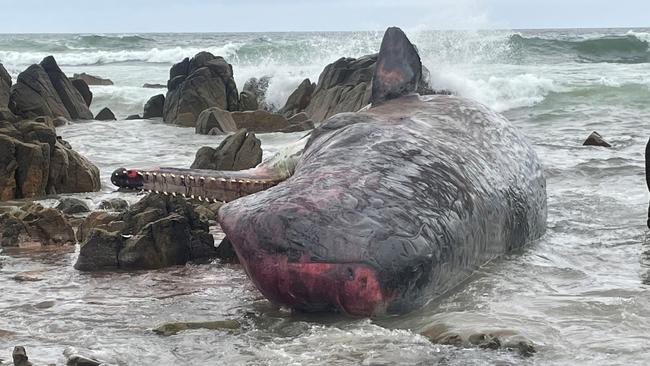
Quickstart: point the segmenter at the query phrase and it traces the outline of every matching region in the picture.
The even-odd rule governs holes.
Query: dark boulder
[[[13,352],[12,351],[13,365],[16,366],[32,366],[32,364],[28,359],[25,348],[21,346],[15,346]]]
[[[284,107],[278,112],[282,114],[286,117],[289,118],[305,110],[311,101],[312,95],[316,87],[317,86],[308,79],[305,79],[298,87],[289,97]]]
[[[595,131],[590,134],[588,138],[584,141],[583,146],[594,146],[610,148],[612,145],[605,141],[599,133]]]
[[[113,213],[97,211],[92,213],[86,217],[79,227],[77,233],[77,239],[80,243],[86,240],[94,229],[99,229],[110,232],[115,232],[119,233],[123,230],[125,225],[120,215]]]
[[[100,191],[101,185],[99,174],[99,169],[87,159],[69,147],[65,141],[61,140],[57,140],[51,159],[49,180],[48,185],[48,194],[56,194],[90,192]]]
[[[119,235],[113,232],[109,232],[101,229],[93,229],[89,234],[86,240],[81,244],[79,256],[77,261],[74,265],[74,268],[81,271],[98,271],[110,269],[114,269],[119,267],[118,254],[124,245],[124,239]]]
[[[241,103],[241,111],[249,111],[260,110],[271,111],[275,108],[266,101],[266,95],[271,78],[269,76],[265,76],[258,79],[254,78],[247,80],[240,95]]]
[[[78,79],[82,80],[88,85],[113,85],[113,82],[111,80],[102,78],[97,76],[90,75],[85,73],[77,74],[76,73],[73,75],[73,79]]]
[[[230,112],[221,109],[217,107],[213,107],[203,111],[199,116],[196,124],[195,131],[198,134],[226,134],[237,131],[237,127],[232,117]]]
[[[245,130],[241,130],[236,133],[225,138],[218,148],[214,149],[210,147],[203,147],[198,150],[195,159],[191,167],[193,169],[229,170],[242,170],[252,168],[258,165],[262,160],[262,152],[260,140],[256,138],[254,133],[249,133]]]
[[[34,118],[40,116],[72,118],[68,112],[51,82],[49,77],[45,70],[39,65],[34,64],[29,67],[18,76],[16,83],[11,87],[9,107],[14,114],[23,118]]]
[[[31,204],[21,208],[21,210],[4,214],[0,216],[0,244],[3,246],[20,246],[24,244],[45,246],[56,245],[75,244],[75,237],[73,229],[69,222],[58,209],[46,208],[38,204]]]
[[[53,86],[70,116],[74,120],[79,119],[92,120],[93,116],[86,103],[86,101],[82,95],[67,77],[60,69],[53,56],[48,56],[42,60],[40,64],[47,74]]]
[[[87,83],[82,79],[72,79],[71,81],[73,86],[76,88],[83,98],[86,105],[89,106],[91,105],[93,97],[93,95]]]
[[[99,209],[111,211],[122,211],[126,210],[129,206],[127,201],[123,199],[117,198],[113,198],[111,199],[105,200],[100,203],[99,208]]]
[[[281,131],[286,133],[295,132],[300,132],[312,129],[314,129],[314,123],[310,120],[308,115],[304,112],[301,112],[288,119],[289,126]]]
[[[0,120],[9,120],[9,117],[12,117],[14,114],[9,111],[10,89],[12,85],[12,81],[11,77],[2,64],[0,62],[0,112],[3,112],[4,114],[0,116]],[[13,118],[10,119],[13,120]]]
[[[63,117],[57,117],[52,119],[52,124],[54,127],[58,127],[63,126],[70,123],[69,122],[69,121]]]
[[[95,118],[96,120],[103,121],[112,121],[116,120],[116,118],[113,112],[107,107],[105,107],[99,112]]]
[[[135,114],[137,115],[130,115],[125,118],[125,120],[134,120],[143,119],[143,117],[142,116]]]
[[[229,263],[239,263],[238,258],[233,246],[229,239],[226,236],[221,242],[217,248],[217,256],[222,262]]]
[[[65,214],[71,215],[75,214],[86,213],[90,211],[88,205],[83,201],[79,199],[70,197],[60,199],[59,203],[56,207],[57,210],[59,210]]]
[[[143,116],[144,119],[163,117],[163,110],[165,101],[165,97],[163,94],[159,94],[152,97],[147,101],[144,107],[144,111]]]
[[[162,89],[167,88],[167,86],[162,84],[156,84],[146,83],[142,85],[143,88],[158,89]]]
[[[232,66],[221,57],[217,57],[207,52],[200,52],[191,59],[186,59],[179,63],[172,66],[168,83],[168,90],[164,104],[163,118],[165,122],[191,127],[195,127],[198,118],[201,112],[209,108],[214,107],[231,111],[239,110],[239,94],[233,76]]]
[[[285,117],[279,114],[275,114],[261,110],[255,111],[233,112],[232,111],[231,116],[235,124],[237,130],[241,129],[245,129],[252,132],[261,133],[279,132],[288,127],[289,127],[289,123]]]

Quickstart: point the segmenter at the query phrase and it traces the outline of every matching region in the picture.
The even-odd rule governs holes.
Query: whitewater
[[[271,306],[254,288],[240,267],[217,262],[144,272],[85,274],[72,269],[77,252],[0,252],[0,359],[9,356],[14,345],[25,345],[36,364],[64,363],[63,351],[71,349],[113,365],[220,364],[277,365],[387,365],[398,364],[421,365],[646,365],[650,356],[650,246],[645,235],[649,194],[645,185],[643,152],[650,133],[650,29],[431,31],[405,29],[431,74],[431,85],[476,100],[504,114],[532,142],[545,167],[548,187],[549,214],[547,235],[521,252],[511,254],[483,268],[469,283],[423,309],[404,316],[378,320],[294,314]],[[325,66],[341,57],[356,57],[377,52],[383,32],[301,33],[127,34],[0,34],[0,60],[15,79],[20,71],[52,54],[67,75],[84,72],[113,80],[113,86],[92,86],[94,114],[106,106],[116,113],[119,122],[78,122],[56,129],[73,147],[101,169],[102,191],[75,195],[94,208],[105,198],[120,197],[134,203],[140,196],[115,192],[108,175],[117,167],[189,166],[200,146],[217,146],[223,137],[195,135],[193,129],[168,125],[158,120],[123,121],[126,116],[141,113],[146,100],[167,90],[142,88],[143,83],[166,84],[171,65],[204,50],[223,57],[232,64],[239,89],[251,77],[271,76],[266,100],[278,108],[305,77],[315,82]],[[521,357],[517,352],[436,345],[420,334],[439,326],[464,334],[499,331],[520,335],[537,345],[534,357]],[[238,319],[244,326],[237,332],[195,330],[160,338],[150,331],[162,322],[219,320]],[[260,134],[266,158],[303,135],[299,134]],[[606,149],[580,146],[591,131],[599,131],[614,148]],[[23,271],[39,271],[46,280],[19,284],[11,278]],[[3,330],[15,333],[11,338],[3,337]]]

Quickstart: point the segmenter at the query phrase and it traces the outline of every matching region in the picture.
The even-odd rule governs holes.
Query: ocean
[[[40,364],[63,363],[65,349],[98,358],[111,365],[231,364],[262,365],[523,365],[646,365],[650,356],[650,244],[646,244],[648,196],[644,175],[644,149],[650,135],[650,29],[599,29],[464,31],[430,31],[405,29],[431,74],[432,85],[478,101],[505,115],[532,143],[543,161],[547,178],[549,211],[547,235],[523,250],[486,265],[466,285],[412,314],[386,319],[353,319],[332,315],[306,316],[274,308],[258,293],[239,266],[214,263],[132,273],[84,274],[72,269],[77,252],[0,252],[0,359],[9,358],[14,345],[26,345],[30,359]],[[77,150],[101,168],[103,189],[97,193],[72,195],[96,207],[103,198],[121,197],[135,203],[140,196],[114,192],[108,177],[116,167],[189,166],[199,146],[217,146],[223,137],[195,135],[193,130],[147,120],[123,121],[127,115],[140,113],[147,99],[166,90],[141,88],[144,83],[166,84],[170,65],[205,49],[231,62],[239,89],[251,77],[271,76],[266,101],[279,108],[304,77],[316,82],[323,67],[341,57],[356,57],[377,52],[384,32],[302,33],[130,34],[0,34],[0,60],[13,76],[48,55],[53,55],[67,74],[84,72],[113,80],[113,86],[92,86],[94,113],[109,106],[121,120],[114,122],[78,122],[56,129]],[[521,357],[517,352],[437,345],[420,334],[433,327],[444,327],[463,334],[494,332],[517,334],[535,343],[537,352],[533,357]],[[240,319],[243,329],[233,332],[194,330],[166,338],[150,332],[160,323],[178,320],[215,320]],[[260,134],[266,158],[302,134]],[[592,131],[597,131],[614,146],[610,149],[580,146]],[[17,282],[11,277],[23,271],[39,271],[42,282]]]

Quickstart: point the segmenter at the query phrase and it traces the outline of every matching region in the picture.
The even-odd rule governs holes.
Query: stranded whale
[[[259,290],[272,302],[306,311],[340,311],[354,315],[372,316],[407,312],[421,306],[458,285],[483,264],[540,237],[546,231],[546,189],[542,166],[532,147],[504,117],[471,100],[452,96],[420,96],[415,94],[422,67],[417,51],[399,28],[388,28],[383,40],[372,85],[372,107],[360,113],[345,113],[334,116],[313,131],[300,155],[292,155],[295,163],[279,170],[275,164],[264,164],[252,170],[232,173],[161,170],[156,172],[116,171],[112,179],[119,185],[228,201],[219,211],[219,220],[246,271]]]

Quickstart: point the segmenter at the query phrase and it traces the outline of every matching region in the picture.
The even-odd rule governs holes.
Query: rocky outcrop
[[[40,64],[47,74],[53,86],[66,109],[73,120],[82,119],[89,120],[93,119],[93,115],[89,109],[84,98],[78,90],[61,70],[55,60],[51,55],[42,60]]]
[[[594,146],[610,148],[612,145],[605,141],[601,135],[598,132],[594,131],[588,137],[585,141],[584,140],[583,146]]]
[[[149,195],[123,213],[116,216],[116,220],[124,222],[120,232],[111,232],[99,229],[92,230],[81,245],[80,253],[74,268],[84,271],[90,271],[112,269],[152,269],[184,264],[192,260],[212,258],[216,255],[213,236],[209,234],[207,222],[201,220],[191,205],[182,198],[159,195]]]
[[[313,93],[316,87],[317,86],[308,79],[305,79],[298,87],[289,97],[283,108],[278,112],[285,116],[285,117],[289,118],[305,110],[310,103]]]
[[[290,126],[287,120],[283,115],[275,114],[261,110],[256,111],[234,112],[231,113],[232,118],[235,123],[236,129],[246,129],[252,132],[261,133],[276,132],[281,131]]]
[[[32,118],[40,116],[58,117],[60,116],[70,120],[71,117],[53,86],[48,75],[43,68],[39,65],[34,64],[29,67],[18,76],[16,83],[11,87],[9,107],[14,114],[23,118]]]
[[[158,89],[164,89],[168,86],[161,84],[156,84],[146,83],[142,85],[143,88]]]
[[[107,107],[105,107],[97,113],[97,115],[94,119],[101,121],[112,121],[116,120],[116,118],[113,112]]]
[[[46,208],[38,204],[31,204],[17,211],[0,215],[0,246],[6,247],[31,246],[43,246],[73,244],[75,243],[75,235],[71,225],[59,210],[52,208]]]
[[[93,95],[87,83],[82,79],[72,79],[71,82],[72,84],[77,90],[81,95],[86,105],[89,106],[91,105],[93,97]]]
[[[143,118],[146,119],[154,118],[163,117],[163,110],[165,101],[165,97],[163,94],[159,94],[152,97],[147,101],[144,107]]]
[[[21,121],[13,124],[6,122],[0,122],[0,200],[7,200],[17,198],[29,198],[52,194],[72,193],[98,191],[100,187],[99,171],[97,167],[73,150],[68,143],[57,137],[50,118],[40,118],[35,121]]]
[[[0,62],[0,121],[6,120],[7,121],[14,121],[15,117],[9,109],[10,89],[12,85],[12,81],[11,77],[7,71]]]
[[[232,117],[230,112],[221,109],[217,107],[213,107],[203,111],[199,116],[196,124],[195,131],[198,134],[222,135],[237,131],[236,125]]]
[[[92,213],[86,217],[77,230],[77,240],[81,242],[85,241],[90,235],[93,230],[98,229],[104,230],[110,232],[121,232],[125,225],[119,214],[115,213],[98,211]]]
[[[113,199],[108,199],[101,202],[99,206],[99,209],[111,211],[123,211],[127,209],[129,205],[127,201],[123,199],[117,198],[111,198]]]
[[[136,120],[143,119],[142,116],[135,114],[137,115],[129,115],[124,119],[127,120]]]
[[[212,107],[217,107],[224,110],[234,111],[239,110],[239,94],[233,76],[232,66],[221,57],[216,57],[208,52],[200,52],[191,59],[187,58],[173,66],[170,71],[170,78],[167,85],[168,91],[165,100],[163,118],[165,122],[191,127],[195,127],[198,118],[201,112]]]
[[[314,129],[314,123],[310,120],[308,115],[304,112],[301,112],[288,119],[289,126],[281,131],[286,133],[293,132],[299,132]]]
[[[195,159],[190,168],[194,169],[227,170],[242,170],[252,168],[258,165],[262,160],[262,152],[260,140],[256,138],[253,133],[249,133],[245,130],[241,130],[236,133],[228,137],[222,142],[218,148],[214,149],[210,147],[203,147],[198,150]]]
[[[83,201],[79,199],[70,197],[60,199],[59,203],[56,207],[57,210],[59,210],[65,214],[71,215],[90,212],[90,210],[87,204]]]
[[[270,76],[264,76],[259,79],[255,78],[251,78],[246,82],[240,95],[241,111],[250,111],[261,110],[272,111],[273,107],[266,102],[266,93],[268,89],[270,80]]]
[[[79,74],[76,73],[73,75],[73,79],[79,79],[84,81],[88,85],[114,85],[112,81],[108,79],[106,79],[96,76],[90,75],[85,73],[81,73]]]

